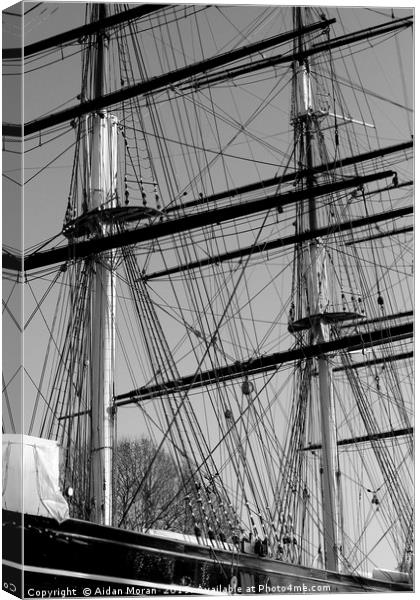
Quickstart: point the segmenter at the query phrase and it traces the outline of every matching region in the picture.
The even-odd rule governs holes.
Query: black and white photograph
[[[414,7],[392,7],[389,3],[358,6],[243,3],[134,3],[55,1],[2,3],[2,100],[3,447],[2,588],[6,598],[94,598],[180,595],[199,596],[271,595],[414,592],[414,159]]]

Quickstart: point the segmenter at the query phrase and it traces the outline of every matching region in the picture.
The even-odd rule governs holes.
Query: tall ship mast
[[[325,565],[327,569],[334,571],[339,569],[338,553],[339,549],[338,538],[338,465],[335,412],[330,367],[327,355],[321,353],[317,358],[318,382],[317,381],[321,429],[321,444],[320,473],[323,509],[322,514]],[[303,278],[303,290],[299,290],[297,302],[301,301],[301,313],[305,314],[304,321],[290,322],[290,331],[307,329],[309,333],[308,344],[315,344],[329,341],[329,323],[338,316],[331,312],[329,306],[330,302],[328,290],[328,261],[323,242],[318,240],[315,236],[299,248],[298,276]],[[313,140],[320,131],[318,120],[317,108],[312,89],[312,73],[309,59],[303,56],[305,49],[304,35],[298,35],[295,51],[298,58],[293,65],[296,74],[295,103],[297,110],[294,120],[296,133],[295,142],[298,147],[298,155],[304,158],[302,165],[307,175],[302,177],[301,187],[307,194],[305,213],[301,217],[301,228],[307,223],[310,233],[318,230],[317,199],[312,193],[314,187],[313,166]],[[295,10],[295,28],[299,33],[303,28],[302,9],[298,6]]]
[[[5,230],[3,254],[5,337],[24,329],[23,376],[17,350],[4,361],[3,468],[6,475],[3,502],[5,541],[3,572],[16,593],[57,587],[100,594],[111,588],[127,595],[174,592],[184,594],[386,591],[411,591],[413,578],[412,203],[412,147],[411,70],[401,57],[411,56],[411,10],[182,5],[64,4],[21,5],[19,16],[4,14],[4,76],[20,82],[25,71],[25,101],[31,106],[21,127],[6,109],[3,135],[5,211],[25,183],[25,243],[18,249]],[[20,51],[10,19],[36,23]],[[53,106],[39,104],[40,88],[60,80]],[[24,149],[25,179],[13,178],[12,159]],[[42,24],[43,10],[52,24],[47,35]],[[20,386],[25,390],[25,410],[20,415]]]
[[[90,261],[94,279],[91,309],[92,313],[91,382],[91,446],[90,469],[92,520],[98,524],[112,525],[112,464],[113,442],[113,382],[115,343],[115,299],[116,295],[115,250],[96,256]],[[117,122],[113,116],[105,113],[88,115],[86,137],[89,141],[85,151],[90,150],[90,172],[86,175],[92,186],[88,191],[85,215],[100,213],[104,208],[111,210],[116,207],[117,193],[117,146],[116,142]],[[107,91],[108,42],[105,34],[101,32],[97,35],[95,53],[96,51],[92,98],[102,97]],[[112,231],[112,226],[95,216],[95,224],[99,229],[99,236],[109,235]],[[98,21],[106,18],[106,4],[98,4],[93,18]]]

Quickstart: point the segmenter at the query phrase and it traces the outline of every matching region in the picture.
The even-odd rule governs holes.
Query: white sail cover
[[[59,444],[55,441],[23,435],[10,435],[3,435],[3,508],[9,510],[40,516],[52,517],[60,523],[69,517],[68,505],[59,488]]]

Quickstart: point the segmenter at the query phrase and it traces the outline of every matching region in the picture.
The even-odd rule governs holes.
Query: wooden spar
[[[353,445],[355,444],[386,439],[403,436],[412,435],[414,430],[413,427],[409,427],[387,432],[384,432],[349,438],[344,439],[337,442],[337,446]],[[321,444],[314,444],[298,449],[301,451],[310,451],[317,450],[322,448]]]
[[[401,360],[406,360],[412,358],[414,354],[413,351],[406,352],[397,354],[390,356],[383,356],[373,359],[350,364],[339,367],[332,368],[334,372],[338,372],[368,367],[376,365],[382,365],[391,362],[395,362]]]
[[[162,385],[153,391],[151,387],[139,388],[139,395],[130,400],[128,404],[133,404],[137,402],[143,402],[155,398],[159,398],[163,396],[167,393],[176,393],[188,391],[189,387],[184,384],[181,379],[178,387],[174,387],[174,382],[171,381]],[[340,367],[333,368],[333,372],[341,371],[345,371],[349,369],[357,369],[377,365],[381,365],[385,363],[412,358],[414,353],[412,352],[404,352],[390,356],[381,356],[381,357]],[[84,415],[90,411],[81,411],[68,415],[64,415],[58,418],[59,421],[70,419]],[[199,384],[203,387],[216,384],[219,380],[215,378],[204,383],[200,379]],[[245,368],[236,374],[231,379],[243,377],[248,374],[248,370]],[[116,405],[123,406],[127,404],[120,401],[121,396],[116,396]],[[196,387],[194,384],[190,387]]]
[[[134,8],[114,14],[102,20],[89,23],[84,25],[34,43],[28,45],[23,48],[23,56],[27,57],[42,51],[56,47],[59,48],[70,42],[79,40],[85,36],[91,35],[107,29],[153,13],[166,8],[171,5],[159,4],[143,4]],[[18,59],[22,57],[22,48],[3,48],[2,53],[3,60]]]
[[[193,85],[181,88],[185,91],[191,88],[197,89],[201,86],[207,86],[214,85],[226,80],[232,79],[239,76],[267,68],[290,63],[294,61],[304,59],[323,52],[327,52],[331,50],[380,35],[391,32],[395,30],[412,26],[413,22],[409,16],[408,18],[396,19],[386,23],[332,39],[327,42],[321,42],[308,49],[302,50],[284,55],[278,55],[263,59],[258,62],[243,66],[239,66],[210,77],[204,76],[199,80],[194,81]]]
[[[42,118],[34,120],[24,125],[24,135],[29,135],[43,130],[47,128],[73,119],[94,111],[102,109],[136,96],[143,94],[149,94],[166,88],[170,85],[176,84],[208,69],[218,67],[231,61],[229,57],[232,53],[226,54],[177,70],[156,77],[152,79],[111,93]],[[412,19],[397,19],[385,24],[331,40],[328,44],[321,44],[305,52],[302,56],[307,56],[323,52],[331,47],[338,47],[386,33],[399,28],[412,26]],[[241,72],[228,74],[229,78],[242,73],[243,69],[255,70],[272,66],[278,64],[291,62],[297,58],[295,53],[258,61],[247,67],[243,67]],[[3,123],[3,135],[11,137],[22,137],[22,125]],[[313,26],[317,28],[327,27],[330,22],[324,21]],[[295,32],[288,32],[289,38],[284,38],[284,41],[294,38]],[[205,84],[211,84],[208,78]]]
[[[27,271],[67,261],[83,258],[91,254],[123,246],[157,239],[165,236],[192,230],[276,208],[280,208],[307,198],[307,193],[304,189],[283,194],[277,194],[251,201],[221,208],[211,211],[207,211],[155,223],[147,226],[97,239],[73,243],[50,250],[34,253],[25,257],[23,263],[23,269]],[[312,189],[313,196],[319,196],[341,191],[346,189],[358,187],[367,183],[392,177],[395,173],[391,170],[317,186]],[[3,269],[20,270],[22,266],[20,257],[5,253],[4,256]]]
[[[203,260],[195,261],[171,268],[145,275],[145,279],[149,280],[197,268],[232,260],[253,254],[270,251],[274,249],[284,247],[305,241],[326,236],[338,234],[345,231],[391,219],[399,218],[413,213],[413,207],[409,206],[404,208],[385,212],[358,219],[337,224],[298,234],[288,236],[275,240],[243,248],[233,251],[209,257]]]
[[[377,323],[383,323],[387,321],[401,319],[414,316],[412,310],[405,311],[386,315],[382,315],[379,317],[375,317],[367,319],[363,318],[355,323],[345,323],[341,324],[340,329],[341,330],[352,327],[351,328],[369,325]]]
[[[238,187],[180,204],[168,206],[165,210],[169,213],[178,210],[182,210],[201,205],[208,206],[209,203],[260,190],[286,183],[294,182],[298,176],[306,177],[308,173],[305,168],[298,173],[295,171],[286,173],[282,175]],[[343,168],[392,154],[409,150],[413,148],[413,140],[399,144],[389,146],[357,155],[344,158],[334,161],[314,166],[312,171],[314,174],[325,173],[333,170],[339,170]],[[406,185],[412,185],[414,181],[410,181],[398,185],[397,187],[402,187]],[[393,189],[397,186],[392,185],[392,187],[387,187],[386,190]],[[383,189],[378,191],[385,191],[384,187]]]
[[[278,369],[281,365],[295,361],[315,358],[323,354],[327,354],[342,350],[348,350],[365,349],[399,340],[413,338],[413,322],[399,325],[383,328],[310,346],[306,346],[262,356],[247,361],[239,362],[215,369],[198,372],[192,375],[184,376],[177,380],[167,381],[161,384],[146,386],[115,396],[116,406],[123,406],[173,393],[186,392],[192,389],[233,380],[246,375],[252,376],[260,373]]]
[[[348,246],[356,244],[383,238],[392,236],[396,235],[400,235],[413,232],[413,226],[409,226],[401,228],[395,228],[391,230],[375,234],[361,238],[356,238],[345,242],[345,245]]]
[[[113,105],[134,97],[151,93],[163,89],[211,69],[217,68],[236,60],[240,60],[250,55],[280,44],[293,39],[296,35],[295,31],[290,31],[274,37],[242,47],[167,73],[155,77],[149,80],[106,94],[102,94],[90,100],[64,110],[30,122],[24,125],[24,135],[28,135],[81,116]],[[20,125],[3,124],[3,135],[20,137],[22,133]],[[311,32],[326,28],[336,20],[333,19],[319,22],[307,27],[306,32]]]

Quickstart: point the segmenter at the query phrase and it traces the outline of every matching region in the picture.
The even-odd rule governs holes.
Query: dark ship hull
[[[246,552],[225,544],[225,549],[203,543],[192,543],[102,526],[79,520],[69,519],[60,524],[48,518],[3,511],[3,579],[10,592],[28,597],[58,597],[65,593],[66,597],[91,596],[127,596],[173,594],[188,594],[305,593],[411,591],[410,584],[377,580],[300,566]],[[21,561],[25,565],[22,575]]]

